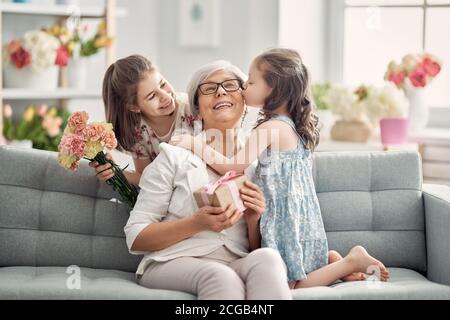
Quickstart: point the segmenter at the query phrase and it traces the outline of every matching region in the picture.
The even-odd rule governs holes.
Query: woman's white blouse
[[[147,166],[142,175],[139,185],[141,189],[135,206],[124,229],[126,236],[127,245],[131,254],[144,254],[144,257],[138,267],[136,274],[141,275],[152,261],[166,261],[185,256],[201,256],[209,254],[223,245],[236,254],[242,257],[247,256],[249,249],[247,227],[244,219],[240,219],[234,226],[219,233],[210,231],[202,231],[187,239],[179,242],[165,249],[151,252],[142,252],[132,251],[131,248],[138,234],[150,224],[165,221],[171,221],[184,218],[193,215],[198,209],[193,197],[193,192],[214,179],[219,178],[212,171],[208,170],[204,162],[190,151],[165,143],[161,143],[160,148],[161,152],[153,162]]]

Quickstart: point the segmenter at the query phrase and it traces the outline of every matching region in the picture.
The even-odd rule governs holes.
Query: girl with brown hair
[[[105,74],[103,84],[103,98],[107,121],[113,124],[114,131],[118,142],[118,150],[128,152],[133,158],[136,172],[125,171],[125,174],[129,182],[137,186],[142,173],[146,166],[152,162],[160,152],[159,146],[160,142],[168,142],[173,134],[192,133],[194,128],[194,118],[191,112],[186,94],[176,94],[172,86],[149,60],[138,54],[118,60],[109,67]],[[105,181],[115,176],[110,164],[100,165],[93,161],[90,165],[94,167],[100,180]]]

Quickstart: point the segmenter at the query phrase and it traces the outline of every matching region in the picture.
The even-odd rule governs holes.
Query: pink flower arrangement
[[[4,107],[4,120],[3,133],[7,141],[22,140],[31,140],[33,148],[51,151],[56,151],[62,136],[64,127],[67,122],[70,115],[66,108],[58,107],[50,107],[46,104],[38,105],[30,105],[26,108],[21,117],[17,117],[13,120],[13,108],[7,103]]]
[[[394,61],[390,62],[388,69],[385,75],[385,80],[393,82],[398,88],[404,88],[407,80],[413,87],[420,88],[426,87],[432,80],[435,77],[441,72],[441,62],[435,57],[430,54],[417,55],[409,54],[403,57],[402,61],[399,65]]]
[[[114,150],[117,146],[117,141],[111,124],[102,122],[88,124],[89,115],[85,112],[75,112],[69,117],[67,125],[64,131],[64,134],[58,147],[59,154],[58,155],[59,164],[64,168],[73,171],[77,170],[80,162],[83,158],[91,161],[95,161],[102,165],[110,162],[115,175],[106,182],[113,186],[114,190],[118,191],[124,201],[132,208],[136,201],[138,192],[136,188],[128,182],[121,169],[112,161],[107,159],[104,150]]]
[[[51,66],[55,65],[63,67],[68,65],[70,55],[68,49],[60,43],[60,40],[47,32],[40,30],[33,30],[24,34],[23,38],[10,41],[5,47],[6,58],[6,62],[14,65],[18,70],[26,67],[31,66],[34,71],[38,72]]]

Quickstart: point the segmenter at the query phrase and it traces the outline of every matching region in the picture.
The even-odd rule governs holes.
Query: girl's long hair
[[[263,72],[263,77],[267,84],[272,90],[271,94],[267,97],[260,114],[256,127],[274,117],[274,111],[284,104],[287,104],[289,114],[295,125],[296,131],[303,140],[307,149],[314,151],[319,142],[320,136],[318,124],[318,117],[313,112],[313,101],[311,97],[310,82],[310,75],[298,52],[294,50],[281,48],[275,48],[267,51],[258,56],[255,60],[257,68]]]
[[[131,151],[131,149],[137,142],[135,131],[140,126],[141,117],[139,113],[133,112],[129,109],[137,105],[137,87],[140,81],[143,80],[146,74],[156,69],[148,59],[139,55],[133,55],[128,57],[118,60],[109,67],[105,74],[103,82],[103,99],[107,121],[112,123],[117,140],[119,150]]]

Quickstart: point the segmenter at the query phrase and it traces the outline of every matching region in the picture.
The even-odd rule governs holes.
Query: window
[[[442,71],[429,87],[427,99],[431,106],[450,106],[450,38],[448,34],[450,30],[450,0],[340,0],[344,2],[343,61],[342,79],[347,83],[355,85],[363,83],[381,84],[388,64],[392,60],[400,61],[405,54],[410,53],[430,52],[440,58],[443,64]]]

